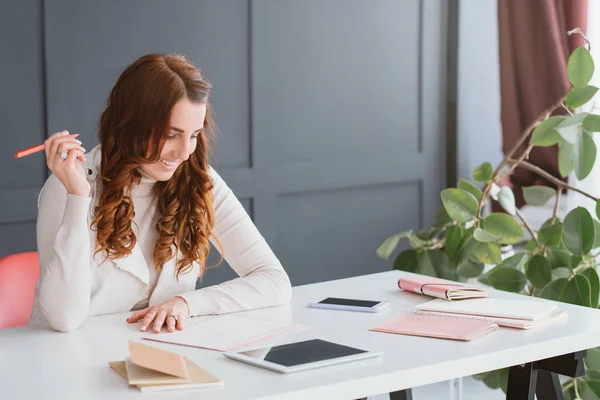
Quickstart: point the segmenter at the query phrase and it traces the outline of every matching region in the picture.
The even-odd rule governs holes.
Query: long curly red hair
[[[135,61],[122,72],[108,98],[106,108],[100,117],[99,136],[101,147],[101,190],[92,225],[97,231],[96,253],[105,252],[106,258],[117,259],[130,254],[136,243],[136,237],[132,229],[134,209],[131,197],[131,189],[141,181],[141,175],[138,169],[142,164],[157,162],[167,138],[171,110],[178,101],[184,98],[199,104],[206,104],[207,110],[204,126],[199,136],[195,151],[176,171],[168,181],[155,183],[154,190],[158,200],[159,219],[156,225],[158,236],[154,251],[154,266],[160,272],[163,265],[181,252],[182,257],[177,260],[177,276],[191,270],[193,262],[198,262],[202,278],[210,246],[209,239],[214,223],[214,213],[211,192],[213,184],[208,172],[210,151],[209,143],[214,134],[214,124],[208,99],[212,86],[202,75],[201,71],[183,56],[175,54],[148,54]]]

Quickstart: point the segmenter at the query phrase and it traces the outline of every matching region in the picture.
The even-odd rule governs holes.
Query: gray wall
[[[213,99],[220,136],[213,164],[236,193],[289,273],[294,285],[389,270],[391,265],[375,257],[375,248],[386,236],[405,229],[417,229],[431,223],[439,206],[439,191],[444,185],[444,149],[446,58],[446,8],[443,0],[332,0],[176,1],[140,0],[99,2],[70,0],[18,1],[0,0],[0,40],[3,57],[0,64],[1,106],[4,147],[0,161],[0,255],[35,249],[36,198],[46,174],[41,153],[18,161],[11,158],[15,150],[41,142],[46,135],[64,129],[79,133],[88,150],[96,143],[97,120],[104,102],[121,69],[146,52],[182,52],[195,62],[215,85]],[[209,284],[234,276],[225,266],[209,271],[204,283]]]
[[[496,167],[503,159],[500,117],[500,94],[499,69],[497,2],[492,0],[460,0],[459,17],[458,70],[457,84],[458,104],[457,116],[458,146],[457,156],[458,177],[472,179],[472,171],[486,160]]]

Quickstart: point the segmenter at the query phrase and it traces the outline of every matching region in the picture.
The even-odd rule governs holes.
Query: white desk
[[[227,359],[218,352],[153,342],[149,344],[182,353],[224,380],[224,387],[148,394],[143,394],[136,389],[129,388],[124,379],[109,368],[108,361],[123,360],[127,353],[127,339],[141,339],[138,325],[127,325],[124,320],[130,313],[90,318],[79,330],[66,334],[44,329],[28,327],[0,330],[0,397],[4,399],[77,399],[167,398],[189,396],[207,399],[287,399],[291,398],[316,399],[354,399],[423,385],[509,366],[517,365],[600,346],[600,311],[576,306],[564,305],[568,310],[568,320],[527,331],[504,328],[470,342],[463,342],[371,332],[367,330],[404,309],[410,309],[430,298],[398,290],[396,280],[406,273],[391,271],[383,273],[298,287],[293,288],[293,300],[290,306],[251,311],[252,315],[310,325],[312,329],[280,339],[278,343],[302,340],[317,337],[371,350],[386,352],[381,358],[288,375],[283,375]],[[318,301],[327,296],[386,300],[391,303],[390,310],[377,314],[337,311],[306,308],[309,301]],[[514,297],[518,295],[492,291],[493,297]]]

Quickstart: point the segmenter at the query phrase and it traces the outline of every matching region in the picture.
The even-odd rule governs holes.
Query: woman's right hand
[[[82,142],[76,139],[79,134],[71,135],[67,130],[55,133],[47,139],[44,143],[47,165],[49,169],[53,172],[65,187],[69,194],[84,196],[88,196],[91,190],[90,185],[86,178],[85,172],[79,161],[85,161],[85,154],[86,150],[81,146]],[[66,159],[59,157],[62,152],[67,153]]]

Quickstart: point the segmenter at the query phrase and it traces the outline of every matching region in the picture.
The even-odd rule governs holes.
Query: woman
[[[185,319],[194,316],[227,313],[288,303],[291,295],[290,281],[282,266],[228,186],[209,165],[208,139],[213,127],[209,99],[210,85],[195,66],[180,55],[149,54],[138,59],[124,70],[111,92],[100,120],[99,145],[87,154],[80,141],[66,131],[55,133],[45,141],[47,165],[52,172],[41,191],[38,205],[37,240],[40,262],[40,271],[31,323],[47,323],[56,330],[66,332],[76,329],[90,316],[134,310],[127,323],[142,321],[140,329],[159,333],[165,324],[169,332],[183,329]],[[196,281],[203,276],[210,243],[215,244],[240,278],[218,285],[195,290]]]

